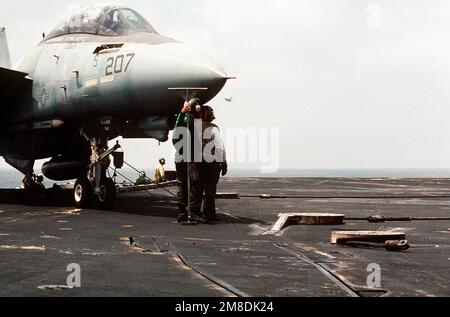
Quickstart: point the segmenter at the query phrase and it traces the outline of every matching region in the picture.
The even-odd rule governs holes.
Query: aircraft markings
[[[135,53],[128,53],[130,54],[123,55],[119,55],[115,57],[111,57],[107,59],[106,76],[109,76],[115,74],[113,73],[119,74],[117,73],[127,72],[128,69],[131,62],[134,58],[135,57]],[[125,57],[129,59],[126,63],[125,70],[124,67],[124,63]]]

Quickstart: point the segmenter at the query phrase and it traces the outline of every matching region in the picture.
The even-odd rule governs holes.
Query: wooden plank
[[[239,193],[231,192],[225,192],[223,193],[217,193],[216,195],[216,199],[239,199]]]
[[[290,216],[290,214],[280,214],[278,219],[271,230],[264,233],[263,235],[275,235],[286,227]]]
[[[406,240],[406,234],[401,232],[385,231],[334,231],[331,235],[331,244],[339,244],[344,243],[350,241],[371,242],[376,243],[384,243],[389,240]]]
[[[271,230],[267,231],[264,235],[274,235],[287,227],[291,225],[340,225],[344,224],[345,214],[316,213],[281,213],[278,215],[278,219]]]
[[[161,188],[173,187],[178,185],[178,181],[172,181],[163,183],[158,184],[140,185],[129,186],[119,187],[118,190],[119,193],[129,193],[133,192],[146,191],[155,190]]]
[[[317,213],[303,213],[297,214],[293,217],[300,225],[343,225],[345,216],[344,214]]]

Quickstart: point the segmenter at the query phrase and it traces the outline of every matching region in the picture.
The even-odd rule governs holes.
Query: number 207
[[[129,66],[131,62],[135,56],[135,53],[128,53],[130,54],[123,55],[119,55],[115,57],[111,57],[107,59],[106,76],[107,76],[123,72],[127,72]]]

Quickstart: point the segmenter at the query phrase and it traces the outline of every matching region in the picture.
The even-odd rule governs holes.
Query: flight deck
[[[219,199],[217,205],[221,221],[213,225],[188,226],[177,224],[177,206],[173,196],[161,189],[151,191],[120,193],[114,210],[77,209],[71,206],[69,197],[62,196],[58,203],[47,204],[42,200],[39,206],[20,205],[10,199],[11,191],[0,191],[0,296],[160,296],[215,297],[280,296],[285,297],[450,296],[450,220],[446,220],[450,215],[450,179],[264,178],[225,178],[221,182],[219,191],[226,193],[222,198],[237,198],[230,193],[239,193],[238,199]],[[390,252],[383,248],[331,244],[332,232],[349,231],[404,232],[411,247],[406,251]],[[292,225],[272,234],[268,234],[282,213],[321,213],[346,215],[345,224],[331,225]],[[81,288],[66,288],[67,265],[77,263],[81,269]],[[375,215],[390,217],[410,217],[412,221],[391,221],[372,223],[363,219]],[[367,282],[374,267],[380,267],[379,286],[374,286]]]

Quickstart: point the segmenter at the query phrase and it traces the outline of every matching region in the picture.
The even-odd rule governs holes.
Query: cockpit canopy
[[[45,40],[68,34],[90,34],[104,36],[118,36],[141,32],[150,33],[157,33],[149,22],[135,11],[129,8],[109,5],[103,6],[95,5],[87,7],[81,9],[64,20],[47,36]]]

